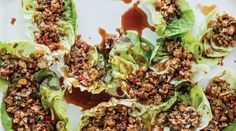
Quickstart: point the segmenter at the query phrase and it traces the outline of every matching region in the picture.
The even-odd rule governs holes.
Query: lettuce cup
[[[210,105],[202,89],[197,85],[185,84],[184,83],[182,88],[183,90],[178,92],[176,97],[177,97],[175,102],[168,102],[158,106],[159,107],[154,107],[154,116],[152,120],[152,124],[155,125],[153,129],[160,130],[190,130],[197,131],[201,130],[206,127],[211,120],[212,119],[212,115]]]
[[[198,63],[199,54],[198,45],[199,47],[199,42],[193,38],[190,34],[183,34],[174,37],[162,39],[159,39],[152,54],[150,61],[150,69],[160,75],[165,76],[166,81],[171,81],[176,83],[187,80],[195,82],[199,81],[204,75],[204,73],[209,71],[209,69],[208,65],[204,64]]]
[[[205,90],[205,93],[210,103],[212,112],[213,114],[213,118],[210,123],[204,130],[213,130],[217,131],[221,130],[226,131],[231,131],[236,130],[236,112],[235,108],[236,92],[236,79],[235,74],[231,71],[229,70],[225,70],[222,74],[213,78],[209,83]]]
[[[77,15],[75,7],[73,0],[50,0],[52,1],[44,0],[21,0],[21,11],[24,17],[32,21],[26,25],[27,33],[34,39],[37,44],[40,44],[45,45],[49,47],[51,51],[57,51],[60,53],[68,52],[73,44],[74,44],[74,39],[77,32]]]
[[[164,38],[169,37],[180,34],[184,33],[189,32],[193,29],[195,22],[195,17],[193,11],[190,6],[186,0],[143,0],[146,5],[150,11],[152,19],[152,21],[154,24],[156,28],[156,33],[162,37]]]
[[[142,131],[146,131],[150,130],[150,124],[149,120],[150,116],[147,112],[146,108],[136,104],[133,100],[124,99],[120,100],[114,99],[113,98],[108,102],[102,103],[95,107],[89,110],[84,111],[82,114],[82,119],[78,127],[78,131],[87,131],[92,130],[90,131],[99,130],[129,130]]]
[[[236,44],[236,19],[228,13],[222,12],[217,9],[216,9],[209,13],[208,15],[205,19],[203,24],[201,25],[198,37],[198,39],[201,43],[200,48],[200,52],[201,56],[199,60],[202,63],[207,63],[212,66],[217,64],[221,59],[227,55],[232,51]]]
[[[48,65],[47,61],[45,57],[50,51],[47,47],[39,45],[35,45],[29,42],[17,42],[13,43],[0,43],[0,81],[1,89],[4,95],[3,100],[1,106],[1,117],[3,126],[7,131],[16,130],[56,130],[69,131],[70,123],[65,110],[62,104],[63,98],[63,92],[60,91],[60,82],[58,77],[52,72],[48,70]]]

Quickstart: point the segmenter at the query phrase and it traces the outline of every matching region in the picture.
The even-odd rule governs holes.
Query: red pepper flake
[[[12,19],[11,17],[11,22],[10,22],[13,26],[15,24],[16,20],[16,18],[14,16]]]
[[[18,43],[14,43],[13,48],[16,48],[18,45]]]

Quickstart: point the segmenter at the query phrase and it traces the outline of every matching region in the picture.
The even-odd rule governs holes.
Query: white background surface
[[[82,38],[86,40],[91,44],[99,44],[101,39],[98,33],[98,28],[101,27],[111,33],[115,33],[115,29],[121,26],[121,16],[128,8],[132,7],[132,4],[125,4],[119,0],[75,0],[77,8],[78,14],[78,34],[82,35]],[[24,31],[24,25],[27,21],[20,15],[20,0],[0,0],[0,41],[30,40],[26,35]],[[204,15],[202,15],[197,7],[198,4],[205,5],[217,5],[220,9],[224,10],[232,15],[236,16],[236,0],[188,0],[194,11],[196,16],[196,23],[194,33],[195,34],[201,22],[204,18]],[[199,85],[205,86],[210,78],[218,74],[226,68],[232,68],[236,73],[236,63],[234,62],[236,59],[236,49],[230,55],[225,58],[224,63],[224,67],[220,66],[215,67],[211,69],[209,76],[201,81]],[[76,127],[79,121],[80,117],[80,109],[72,105],[67,105],[69,115],[70,115],[73,127]],[[146,37],[155,44],[155,40],[157,36],[148,29],[144,30],[144,37]],[[16,17],[16,22],[13,27],[10,23],[12,17]],[[140,7],[143,8],[146,13],[149,14],[148,10],[140,3]],[[3,130],[1,123],[0,125],[0,130]],[[0,95],[0,102],[2,98],[2,95]],[[136,0],[132,1],[136,3]]]

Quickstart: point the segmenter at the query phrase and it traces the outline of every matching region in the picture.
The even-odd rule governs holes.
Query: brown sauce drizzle
[[[148,20],[147,16],[144,11],[140,8],[138,6],[140,2],[141,1],[137,1],[133,6],[134,7],[132,7],[122,15],[121,22],[122,28],[126,30],[134,30],[138,32],[139,36],[142,36],[142,33],[145,28],[148,28],[152,30],[153,31],[155,31],[155,27],[151,26],[148,22]]]
[[[75,104],[73,105],[79,106],[83,108],[83,110],[90,109],[98,105],[99,103],[104,102],[108,102],[112,96],[105,92],[99,93],[101,94],[97,94],[95,95],[90,93],[86,91],[82,92],[79,88],[73,88],[71,94],[67,89],[65,92],[64,97],[66,102],[70,104]]]
[[[101,28],[99,28],[98,32],[100,35],[102,39],[101,43],[100,44],[103,49],[105,49],[106,45],[105,46],[106,42],[106,38],[108,34],[107,33],[105,29]]]
[[[130,4],[132,1],[133,0],[121,0],[126,4]]]
[[[198,3],[197,8],[201,10],[200,11],[203,15],[207,15],[213,10],[217,8],[217,6],[216,5],[212,5],[208,6],[199,4]]]

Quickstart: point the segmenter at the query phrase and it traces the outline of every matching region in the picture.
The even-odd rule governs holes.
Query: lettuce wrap
[[[69,121],[62,103],[63,99],[63,92],[59,91],[60,83],[59,78],[52,72],[47,69],[47,61],[44,56],[51,52],[47,47],[40,45],[35,45],[29,42],[16,42],[14,43],[0,43],[0,80],[1,90],[4,95],[1,106],[1,116],[3,127],[8,131],[22,129],[28,129],[33,130],[35,129],[34,124],[40,129],[46,128],[51,129],[53,128],[64,131],[69,131],[70,125]],[[28,114],[29,116],[22,117],[22,113],[24,114]],[[46,84],[43,86],[39,86],[42,82]],[[18,116],[17,113],[21,113],[21,116]],[[30,111],[34,115],[32,116],[30,115]],[[55,125],[51,122],[53,121],[56,122]],[[17,90],[16,86],[17,87],[22,90]],[[34,122],[33,125],[30,121]],[[32,50],[27,50],[29,48]],[[36,112],[41,112],[39,114]],[[30,119],[33,117],[35,119]],[[14,109],[15,111],[11,110]]]
[[[187,2],[186,0],[172,0],[168,2],[172,2],[171,4],[167,4],[167,8],[162,10],[162,7],[165,5],[166,1],[164,0],[143,0],[146,5],[150,11],[151,13],[152,20],[156,28],[156,33],[162,37],[164,38],[169,37],[180,34],[188,32],[190,32],[194,26],[195,22],[195,17],[193,11],[190,6]],[[171,7],[168,6],[173,6]]]
[[[148,63],[150,59],[154,47],[150,42],[143,38],[138,38],[140,37],[136,34],[132,32],[127,32],[124,36],[120,37],[115,43],[109,55],[109,60],[112,65],[112,76],[117,79],[121,79],[122,80],[127,79],[128,75],[135,74],[139,67],[147,67],[149,66]]]
[[[108,91],[116,89],[119,85],[121,80],[127,78],[128,74],[136,73],[135,72],[139,66],[137,65],[148,66],[148,63],[153,47],[148,41],[142,38],[139,38],[137,34],[129,32],[119,38],[115,38],[112,43],[105,43],[111,46],[108,50],[101,49],[101,45],[92,46],[92,47],[88,45],[85,41],[79,39],[76,43],[72,48],[71,52],[65,56],[65,72],[67,72],[68,76],[65,80],[66,85],[70,87],[74,87],[79,88],[83,91],[87,91],[93,94],[98,94],[104,91]]]
[[[92,129],[90,130],[96,130],[114,129],[127,130],[129,129],[134,130],[138,130],[142,131],[146,130],[150,130],[150,116],[147,110],[144,106],[137,104],[134,100],[128,99],[124,99],[118,100],[113,98],[108,102],[100,103],[99,105],[89,110],[85,110],[82,114],[82,118],[80,122],[77,130],[80,131]],[[114,112],[111,115],[110,112]]]
[[[179,82],[188,80],[195,82],[199,81],[209,70],[209,66],[203,63],[198,63],[197,61],[199,58],[199,49],[198,51],[199,42],[193,38],[190,34],[186,33],[181,35],[170,38],[162,39],[157,40],[157,45],[156,45],[151,57],[150,62],[150,68],[155,72],[160,75],[163,75],[167,81],[171,81],[175,83],[179,81]]]
[[[235,110],[236,90],[236,78],[235,73],[230,70],[227,69],[220,75],[213,78],[209,83],[205,90],[205,93],[210,103],[213,115],[213,117],[210,123],[204,130],[220,130],[227,131],[236,130],[235,124],[236,124],[235,114]]]
[[[213,66],[217,64],[222,58],[226,56],[232,51],[235,46],[236,42],[235,31],[236,25],[235,23],[236,19],[233,17],[216,9],[211,12],[206,17],[203,23],[200,27],[199,33],[198,36],[198,41],[200,41],[201,42],[199,46],[200,54],[199,63],[206,63],[211,66]]]
[[[197,85],[185,84],[181,83],[183,84],[182,91],[179,91],[176,96],[177,98],[175,102],[168,103],[164,103],[158,106],[153,108],[154,116],[153,114],[152,124],[155,125],[155,129],[159,129],[170,130],[172,129],[177,130],[194,130],[198,131],[201,130],[206,127],[211,120],[212,119],[212,115],[210,105],[202,89],[202,88]]]
[[[26,30],[29,36],[34,39],[36,43],[45,45],[49,47],[52,51],[57,51],[60,55],[61,53],[63,54],[69,51],[71,47],[74,43],[74,39],[77,32],[77,13],[75,7],[74,1],[72,0],[61,0],[63,1],[57,0],[48,1],[44,0],[21,0],[21,12],[25,18],[31,20],[31,22],[26,25]]]

